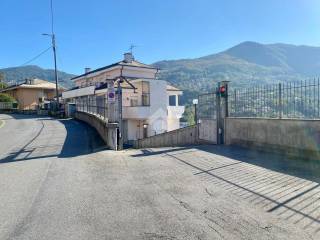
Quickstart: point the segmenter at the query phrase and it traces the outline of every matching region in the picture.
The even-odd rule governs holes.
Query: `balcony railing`
[[[167,107],[168,113],[168,117],[171,118],[181,118],[183,113],[184,113],[185,109],[185,107],[183,106],[169,106]]]

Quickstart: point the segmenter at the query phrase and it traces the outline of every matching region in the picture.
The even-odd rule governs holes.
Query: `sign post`
[[[107,110],[108,122],[115,122],[116,118],[115,103],[116,93],[115,95],[114,81],[112,80],[108,80],[107,83],[108,83],[108,87],[106,95],[107,101]]]

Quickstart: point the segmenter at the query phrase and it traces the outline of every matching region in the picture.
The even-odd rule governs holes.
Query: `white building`
[[[179,106],[179,96],[182,95],[182,91],[170,85],[165,81],[156,79],[156,75],[160,71],[156,68],[136,61],[130,53],[125,53],[124,60],[114,64],[93,70],[86,68],[85,73],[72,79],[77,87],[77,89],[70,90],[63,93],[63,98],[68,102],[73,102],[79,98],[85,98],[89,96],[105,96],[108,90],[107,85],[109,80],[123,77],[128,81],[121,84],[122,88],[122,103],[123,133],[124,141],[139,139],[169,131],[179,128],[180,120],[184,111],[184,106]]]

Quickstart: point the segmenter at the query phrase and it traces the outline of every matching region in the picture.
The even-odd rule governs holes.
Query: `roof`
[[[32,79],[33,83],[28,83],[28,80],[26,80],[26,82],[20,84],[8,86],[9,87],[0,90],[0,92],[3,92],[20,88],[31,89],[44,89],[53,90],[57,87],[56,86],[54,83],[47,81],[39,79]],[[60,86],[59,88],[61,88]]]
[[[167,84],[167,89],[166,87],[167,91],[183,91],[171,85]]]
[[[142,68],[153,69],[157,69],[157,68],[150,65],[144,64],[139,62],[135,60],[130,61],[132,62],[128,62],[122,61],[109,65],[103,67],[90,71],[78,76],[71,78],[71,80],[77,79],[78,78],[83,77],[90,74],[101,71],[106,70],[106,69],[118,66],[124,66],[135,67]]]

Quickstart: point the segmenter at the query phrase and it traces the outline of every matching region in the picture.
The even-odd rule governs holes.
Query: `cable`
[[[50,47],[40,53],[31,59],[24,63],[20,65],[21,66],[19,67],[24,66],[30,63],[35,60],[48,51],[52,48],[51,45]]]

